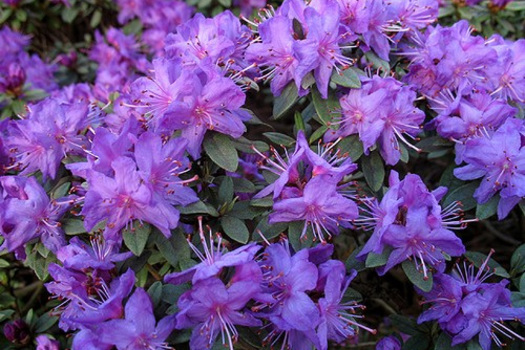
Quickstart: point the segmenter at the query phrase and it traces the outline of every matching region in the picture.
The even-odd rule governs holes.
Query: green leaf
[[[523,244],[516,249],[513,254],[512,254],[510,263],[512,272],[514,276],[515,275],[525,272],[525,244]]]
[[[387,262],[392,250],[391,248],[386,248],[386,246],[381,254],[372,253],[372,252],[368,253],[366,260],[365,265],[368,268],[373,268],[385,265]]]
[[[268,224],[268,216],[262,216],[262,217],[254,231],[252,236],[254,241],[258,241],[259,242],[263,241],[259,233],[259,232],[264,236],[266,240],[269,240],[276,237],[283,232],[288,228],[288,223],[284,223]]]
[[[387,73],[390,72],[390,66],[388,62],[380,58],[374,53],[372,51],[368,51],[365,55],[365,56],[370,63],[377,69],[381,69],[382,71]]]
[[[331,81],[338,85],[345,87],[352,88],[360,88],[361,84],[360,77],[352,67],[346,69],[339,73],[335,70],[334,71],[331,78]]]
[[[4,322],[3,321],[8,319],[13,315],[15,311],[13,310],[3,310],[1,311],[0,312],[0,322]]]
[[[298,93],[297,88],[293,82],[290,82],[284,89],[281,94],[281,95],[275,98],[274,102],[272,119],[278,119],[284,116],[289,109],[295,104],[298,98]]]
[[[425,292],[429,292],[432,288],[433,282],[433,277],[430,271],[427,272],[427,276],[425,279],[424,273],[415,267],[414,261],[405,260],[402,264],[402,267],[406,275],[413,284],[420,289]]]
[[[153,308],[157,308],[160,303],[162,298],[163,286],[162,282],[158,281],[155,281],[150,287],[147,291],[152,300]]]
[[[225,203],[230,202],[232,201],[234,192],[233,191],[233,182],[231,177],[224,177],[220,185],[218,193],[218,197],[221,204]]]
[[[402,349],[403,350],[425,350],[429,348],[430,342],[429,336],[425,334],[418,334],[412,337],[411,337],[403,344]]]
[[[262,134],[269,139],[269,140],[278,145],[285,146],[283,147],[288,147],[294,144],[295,143],[295,139],[287,135],[275,132],[266,132]]]
[[[520,279],[519,284],[519,290],[524,293],[525,293],[525,274],[523,274]]]
[[[142,224],[137,220],[135,220],[131,229],[124,229],[122,232],[124,242],[126,246],[136,256],[140,256],[142,253],[145,247],[152,229],[150,225],[146,223]]]
[[[156,231],[155,244],[160,252],[169,263],[174,267],[178,265],[179,261],[186,259],[190,259],[190,253],[187,240],[186,239],[180,230],[175,230],[170,238],[168,240],[160,231]]]
[[[482,204],[478,204],[476,208],[476,217],[481,220],[487,219],[488,218],[496,214],[497,210],[498,203],[500,199],[500,198],[499,194],[498,196],[494,196],[486,203]]]
[[[91,28],[95,28],[96,27],[100,24],[102,17],[102,12],[99,10],[95,10],[91,18],[90,24]]]
[[[84,224],[82,220],[78,219],[67,219],[62,222],[62,226],[61,227],[67,235],[78,235],[87,232],[84,226]]]
[[[460,344],[453,347],[451,344],[451,339],[449,335],[444,332],[442,332],[438,338],[435,344],[434,350],[465,350],[466,346],[465,344]]]
[[[136,20],[133,20],[127,24],[122,28],[123,32],[127,35],[133,34],[134,35],[139,34],[142,29],[142,22],[138,19],[134,19]]]
[[[415,320],[401,315],[394,314],[389,316],[392,323],[400,332],[410,335],[414,336],[422,333],[421,325],[420,327]]]
[[[180,212],[180,213],[185,215],[198,214],[207,214],[215,217],[219,216],[219,214],[216,209],[211,206],[210,204],[202,202],[203,201],[198,201],[193,203],[186,206],[178,206],[177,208]]]
[[[464,255],[468,260],[472,262],[475,266],[479,268],[487,258],[487,255],[477,252],[467,251]],[[506,278],[510,278],[509,273],[498,263],[494,259],[489,259],[487,266],[492,269],[494,274],[501,277]]]
[[[225,234],[232,239],[240,243],[244,244],[248,242],[250,234],[249,231],[243,221],[235,217],[229,216],[224,216],[220,221]]]
[[[0,268],[4,268],[10,266],[10,263],[7,261],[3,259],[0,259]]]
[[[232,172],[236,171],[238,164],[238,155],[234,145],[232,141],[227,135],[216,133],[211,136],[205,138],[203,145],[205,150],[207,154],[215,164],[224,169],[228,171]]]
[[[253,199],[250,201],[250,205],[256,207],[262,207],[264,208],[273,206],[273,201],[272,197],[268,196],[263,198]]]
[[[57,316],[53,316],[48,313],[44,313],[39,317],[35,323],[34,327],[35,329],[35,333],[41,333],[45,332],[49,329],[58,321],[59,317]]]
[[[512,1],[514,2],[510,2],[505,8],[506,10],[515,11],[520,11],[525,10],[525,1]]]
[[[441,207],[445,207],[455,201],[459,201],[463,204],[462,209],[465,211],[472,209],[476,207],[477,203],[473,196],[475,191],[480,184],[476,182],[471,182],[457,188],[449,193],[445,198]]]
[[[316,113],[324,125],[328,125],[332,120],[333,118],[337,118],[340,114],[341,107],[338,100],[335,95],[331,90],[329,93],[327,99],[323,99],[317,89],[312,91],[312,99]]]
[[[232,2],[232,0],[218,0],[219,3],[223,6],[227,8],[229,8],[231,6]]]
[[[250,181],[244,178],[232,178],[233,184],[234,192],[248,193],[252,193],[256,192],[256,188],[254,184]]]
[[[375,152],[371,152],[369,156],[362,158],[361,162],[362,168],[363,173],[367,183],[374,192],[377,192],[381,187],[383,183],[385,175],[385,171],[383,162],[381,157],[377,151],[373,151]]]
[[[358,160],[362,156],[363,152],[363,146],[360,140],[358,135],[352,135],[343,139],[338,143],[336,147],[342,152],[340,153],[347,155],[354,162]]]
[[[309,139],[309,143],[312,143],[316,141],[322,137],[329,129],[327,126],[323,125],[322,126],[315,130],[312,134]]]
[[[305,248],[312,246],[313,240],[313,235],[310,227],[309,226],[304,238],[300,238],[305,224],[304,221],[294,221],[289,224],[288,229],[288,236],[290,243],[295,251],[298,251]]]
[[[64,22],[68,23],[72,23],[75,19],[77,16],[79,12],[79,8],[71,6],[72,7],[67,7],[61,11],[61,15]]]
[[[295,126],[297,130],[305,130],[305,126],[303,118],[300,112],[298,111],[296,111],[294,115]]]

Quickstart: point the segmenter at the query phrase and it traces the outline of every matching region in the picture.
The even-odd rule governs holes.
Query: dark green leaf
[[[169,240],[165,237],[158,231],[156,231],[155,243],[160,252],[172,266],[177,266],[180,260],[186,259],[190,259],[190,254],[188,246],[186,239],[180,230],[175,230]]]
[[[467,251],[464,255],[468,260],[472,262],[475,266],[479,268],[487,258],[487,255],[477,252]],[[494,259],[489,259],[488,264],[487,264],[493,271],[495,275],[505,278],[510,278],[509,273],[498,263]]]
[[[337,98],[334,93],[330,91],[327,99],[323,99],[317,89],[312,91],[312,99],[315,109],[316,113],[324,125],[328,125],[332,120],[332,119],[340,116],[341,107]]]
[[[238,155],[234,145],[231,139],[227,136],[219,133],[214,134],[205,138],[203,145],[207,155],[212,159],[212,161],[220,167],[228,171],[234,172],[237,168],[238,164]]]
[[[234,192],[233,191],[233,182],[231,177],[224,177],[219,188],[218,195],[219,200],[221,204],[232,201]]]
[[[162,282],[158,281],[155,281],[150,287],[147,291],[150,297],[151,297],[152,303],[154,308],[157,308],[161,301],[162,297],[163,286]]]
[[[248,242],[250,234],[246,226],[243,221],[235,217],[229,216],[224,216],[221,220],[221,225],[223,229],[225,234],[232,239],[240,243],[244,244]]]
[[[466,346],[465,344],[460,344],[453,347],[451,344],[451,339],[449,335],[444,332],[442,332],[438,338],[435,344],[434,350],[465,350]]]
[[[433,277],[431,272],[427,270],[427,277],[424,276],[423,269],[421,266],[418,270],[414,265],[414,261],[405,260],[402,264],[402,267],[406,275],[413,284],[420,289],[425,292],[429,292],[432,288],[433,282]]]
[[[351,88],[360,88],[361,84],[360,77],[352,67],[346,69],[339,73],[335,70],[334,71],[330,80],[340,86]]]
[[[352,135],[343,139],[338,143],[336,147],[342,152],[340,153],[347,155],[354,162],[358,160],[362,156],[363,152],[363,147],[362,143],[359,139],[359,135]]]
[[[375,151],[370,153],[370,155],[361,159],[362,170],[367,183],[374,192],[377,192],[381,187],[383,183],[385,175],[385,171],[383,162],[381,157],[377,151]]]
[[[296,221],[290,223],[288,227],[288,236],[290,243],[295,251],[298,251],[305,248],[312,246],[313,240],[313,235],[310,227],[305,234],[301,239],[301,235],[305,225],[304,221]]]
[[[197,201],[197,202],[191,204],[187,206],[181,206],[177,207],[181,214],[187,215],[196,214],[207,214],[215,217],[219,215],[216,209],[214,208],[209,204],[205,203],[201,201]]]
[[[269,207],[273,206],[273,201],[272,197],[263,197],[265,198],[253,199],[250,201],[250,205],[256,207]]]
[[[497,208],[500,197],[498,194],[497,196],[493,196],[487,203],[482,204],[478,204],[476,208],[476,217],[481,220],[487,219],[488,218],[496,214],[497,210]]]
[[[142,224],[137,220],[135,220],[131,229],[124,229],[122,232],[124,242],[127,248],[136,256],[140,256],[144,249],[147,242],[152,229],[150,225],[146,223]]]
[[[309,143],[312,143],[316,141],[322,137],[329,129],[327,126],[323,125],[322,126],[315,130],[312,134],[309,139]]]
[[[269,240],[276,237],[283,232],[288,228],[288,223],[284,223],[268,224],[268,216],[263,216],[256,227],[252,236],[254,241],[263,241],[263,238],[259,235],[262,234],[266,240]]]
[[[295,126],[297,130],[305,130],[305,126],[303,118],[300,112],[298,111],[296,111],[294,115]]]
[[[430,342],[429,336],[425,334],[418,334],[410,338],[403,344],[402,349],[403,350],[425,350],[429,348]]]
[[[387,73],[390,72],[390,67],[389,63],[384,60],[380,58],[374,53],[372,51],[368,51],[365,55],[368,61],[377,69],[381,69],[382,71]]]
[[[511,263],[511,271],[512,269],[514,275],[519,274],[525,272],[525,244],[523,244],[516,249],[512,255],[510,265]]]
[[[366,260],[365,265],[368,268],[372,268],[382,266],[386,264],[390,255],[392,251],[392,249],[386,248],[384,248],[382,253],[381,254],[371,253],[373,252],[368,253]]]
[[[475,208],[477,204],[476,200],[473,197],[474,192],[479,185],[477,182],[471,182],[457,188],[449,193],[445,198],[442,206],[445,207],[455,201],[458,201],[462,203],[462,208],[466,211]]]
[[[414,336],[422,333],[421,326],[417,324],[416,320],[400,315],[395,314],[390,316],[390,319],[393,325],[402,333]]]
[[[234,191],[236,192],[247,193],[252,193],[256,192],[256,189],[254,184],[250,181],[244,178],[232,178]]]
[[[276,97],[274,101],[273,112],[272,119],[278,119],[285,115],[288,110],[294,105],[298,98],[298,93],[297,88],[293,82],[290,82],[283,90],[280,96]]]
[[[269,139],[269,140],[278,145],[285,146],[283,147],[288,147],[294,144],[295,143],[295,139],[287,135],[275,132],[266,132],[262,134]]]
[[[34,327],[35,331],[37,334],[45,332],[49,329],[58,321],[59,317],[57,316],[51,315],[48,313],[44,313],[39,317],[35,323]]]

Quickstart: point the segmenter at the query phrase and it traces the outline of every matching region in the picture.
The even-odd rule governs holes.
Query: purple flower
[[[228,252],[224,251],[222,245],[222,237],[218,234],[218,242],[214,243],[214,238],[211,229],[209,229],[209,245],[204,234],[202,223],[202,217],[199,217],[199,232],[200,240],[203,246],[203,254],[191,241],[188,237],[188,243],[194,252],[202,262],[184,271],[167,274],[164,279],[166,283],[179,284],[184,283],[191,280],[193,284],[219,274],[223,268],[242,265],[253,260],[256,253],[260,250],[260,246],[254,243],[247,244]]]
[[[85,216],[85,228],[90,231],[98,222],[106,220],[106,239],[120,241],[118,233],[123,227],[129,227],[134,219],[148,222],[154,225],[167,237],[171,235],[170,230],[178,226],[179,212],[170,204],[153,196],[154,195],[142,179],[136,167],[136,163],[129,157],[119,157],[110,164],[114,172],[114,178],[95,171],[89,171],[88,176],[89,187],[81,214]]]
[[[389,336],[381,339],[376,345],[376,350],[401,350],[401,342],[394,336]]]
[[[341,183],[344,177],[354,171],[356,167],[349,158],[332,151],[336,143],[326,145],[326,147],[319,145],[318,152],[313,152],[310,148],[303,132],[298,133],[295,152],[285,160],[274,150],[275,161],[262,154],[259,154],[267,160],[268,166],[262,167],[275,173],[279,178],[256,195],[256,198],[263,197],[273,192],[274,206],[269,219],[271,223],[280,222],[305,221],[302,237],[306,234],[308,224],[312,227],[315,239],[325,242],[325,236],[338,235],[338,226],[350,227],[350,222],[358,216],[356,204],[351,200],[352,192],[349,188],[353,183]],[[321,185],[324,190],[319,191]]]
[[[328,349],[328,339],[340,343],[357,335],[358,327],[375,334],[376,330],[371,329],[359,323],[355,320],[363,317],[354,313],[360,309],[364,309],[364,306],[358,304],[354,301],[344,302],[343,297],[349,285],[358,273],[353,269],[349,276],[346,276],[346,268],[341,261],[331,260],[319,266],[319,270],[323,271],[323,266],[327,267],[326,275],[326,280],[324,288],[324,297],[320,298],[318,302],[321,317],[321,321],[317,332],[321,345],[321,349]]]
[[[420,126],[426,116],[422,111],[415,107],[416,94],[410,87],[404,86],[394,78],[382,78],[374,75],[373,79],[365,80],[360,90],[352,90],[340,99],[342,110],[342,116],[332,124],[339,125],[339,129],[328,131],[325,135],[325,140],[330,141],[339,137],[343,137],[353,134],[358,134],[366,154],[378,142],[380,151],[387,164],[394,165],[399,161],[401,153],[400,142],[413,149],[420,151],[408,141],[404,135],[412,139],[420,132]]]
[[[152,303],[148,293],[141,288],[137,288],[126,304],[125,309],[125,319],[116,319],[105,322],[101,328],[101,340],[106,343],[115,345],[119,350],[132,349],[149,349],[153,350],[160,349],[166,349],[167,345],[165,341],[174,328],[175,324],[172,316],[165,317],[156,324]]]
[[[81,132],[89,126],[88,107],[87,103],[77,103],[69,105],[59,104],[55,99],[47,99],[31,107],[29,115],[25,119],[11,122],[8,126],[9,136],[6,140],[6,145],[9,149],[11,155],[14,159],[14,167],[23,170],[20,174],[25,175],[40,169],[44,177],[55,177],[61,161],[67,154],[82,154],[86,145],[85,139]]]
[[[118,278],[115,279],[110,283],[94,274],[88,275],[82,272],[67,269],[55,264],[50,264],[49,268],[49,272],[54,281],[46,284],[46,287],[49,292],[59,298],[64,299],[63,303],[56,308],[62,309],[59,326],[65,331],[74,329],[94,327],[107,320],[121,317],[123,311],[122,302],[130,293],[135,281],[135,276],[132,270],[130,269]]]
[[[50,339],[48,336],[44,335],[40,335],[36,337],[36,341],[37,345],[36,350],[58,350],[60,349],[60,345],[58,341]]]
[[[308,31],[304,40],[297,41],[294,46],[299,62],[298,66],[295,73],[295,79],[299,90],[301,82],[308,72],[314,69],[314,75],[318,89],[322,97],[326,99],[328,94],[328,86],[333,68],[339,70],[338,65],[342,65],[342,70],[349,67],[353,64],[353,60],[346,57],[342,54],[339,45],[341,38],[339,31],[340,22],[339,7],[335,0],[323,0],[316,2],[317,8],[307,7],[304,12],[305,21]],[[318,11],[320,7],[323,11]]]
[[[170,58],[181,57],[183,62],[187,65],[199,64],[202,60],[207,59],[214,64],[226,64],[228,60],[232,60],[231,65],[236,68],[245,68],[242,58],[242,54],[250,42],[251,36],[251,31],[245,26],[240,24],[238,17],[234,16],[229,10],[221,13],[213,18],[205,18],[202,14],[198,13],[191,19],[178,27],[175,33],[169,34],[165,40],[165,47],[166,57]]]
[[[525,88],[525,73],[523,72],[525,68],[525,40],[521,39],[515,42],[492,46],[498,52],[498,61],[493,68],[488,71],[489,76],[494,87],[494,91],[492,92],[495,96],[520,102],[525,104],[525,93],[523,92]],[[506,4],[496,6],[504,7]]]
[[[120,247],[114,242],[107,242],[100,236],[91,236],[89,245],[85,243],[77,237],[72,238],[67,246],[60,248],[57,253],[57,259],[61,261],[65,268],[81,271],[89,268],[103,270],[110,270],[115,267],[114,263],[125,260],[133,255],[131,252],[121,253],[118,252]]]
[[[299,63],[294,50],[294,41],[292,26],[292,20],[284,16],[277,15],[258,25],[258,30],[261,42],[256,42],[247,47],[246,56],[248,60],[266,68],[262,70],[263,75],[255,80],[271,80],[270,88],[274,96],[279,96],[284,88],[292,79],[297,78],[296,85],[300,88],[302,78],[297,77],[296,73]]]
[[[454,170],[455,176],[463,180],[469,180],[483,177],[480,185],[475,191],[474,196],[479,203],[486,203],[498,190],[502,198],[498,206],[498,217],[502,219],[507,216],[510,211],[525,195],[525,152],[522,148],[522,138],[521,131],[524,125],[521,120],[510,118],[495,132],[490,136],[485,136],[470,139],[466,142],[463,160],[468,164]]]
[[[309,250],[304,249],[292,255],[287,241],[281,244],[275,243],[268,246],[265,250],[263,258],[259,263],[263,272],[264,280],[262,292],[256,298],[261,304],[253,308],[260,316],[267,318],[282,330],[294,329],[300,331],[312,330],[319,324],[319,311],[313,300],[307,295],[308,291],[314,290],[317,284],[318,274],[317,267],[308,260]]]
[[[432,192],[427,189],[419,176],[410,174],[401,182],[396,172],[392,171],[390,178],[390,188],[379,204],[375,199],[362,202],[366,205],[365,214],[358,222],[375,231],[357,257],[362,257],[371,252],[379,254],[387,247],[392,251],[385,266],[378,270],[381,275],[385,273],[394,266],[412,257],[417,266],[422,268],[425,279],[427,276],[427,264],[439,270],[443,270],[445,255],[458,256],[464,253],[465,249],[460,239],[449,229],[465,227],[466,222],[472,221],[461,219],[456,202],[444,209],[439,206],[438,201],[446,192],[446,188],[439,188]]]
[[[65,245],[64,234],[60,227],[59,220],[73,202],[70,198],[64,198],[55,201],[51,201],[42,187],[38,184],[34,178],[30,178],[15,176],[5,176],[0,178],[0,232],[5,239],[0,249],[6,249],[10,252],[15,252],[18,259],[25,259],[24,245],[35,238],[40,238],[46,247],[55,253],[61,246]]]
[[[159,197],[158,201],[166,201],[173,205],[182,205],[184,206],[197,201],[198,198],[193,190],[185,186],[187,184],[199,178],[196,176],[186,180],[181,180],[179,176],[189,171],[189,161],[184,155],[187,144],[186,140],[181,138],[175,138],[163,143],[162,138],[151,132],[145,132],[139,138],[135,144],[134,156],[141,176],[155,197]]]
[[[183,294],[179,299],[177,304],[180,310],[176,317],[176,329],[193,328],[190,344],[191,349],[210,349],[220,333],[223,344],[231,350],[238,337],[237,325],[254,327],[261,326],[261,322],[255,318],[249,313],[244,311],[247,302],[253,298],[260,288],[259,284],[251,281],[239,281],[232,283],[227,287],[222,281],[215,277],[210,277],[195,284],[190,291]]]
[[[510,338],[516,338],[525,342],[525,337],[524,337],[503,324],[504,321],[514,320],[525,324],[525,308],[513,308],[510,304],[510,292],[505,287],[505,283],[494,284],[484,289],[484,293],[471,293],[464,298],[461,305],[462,312],[468,323],[465,328],[453,337],[452,342],[452,346],[462,343],[464,343],[471,339],[477,334],[479,334],[479,344],[485,350],[491,349],[492,339],[500,348],[503,344],[496,334],[496,332],[500,332]]]
[[[305,237],[308,226],[311,226],[314,234],[314,240],[325,242],[325,235],[329,237],[338,234],[339,226],[350,227],[350,223],[358,217],[358,209],[356,204],[351,200],[337,192],[337,184],[329,181],[321,175],[312,179],[305,185],[301,195],[289,198],[285,198],[275,203],[273,207],[273,211],[269,217],[269,223],[300,221],[305,221],[301,237]]]

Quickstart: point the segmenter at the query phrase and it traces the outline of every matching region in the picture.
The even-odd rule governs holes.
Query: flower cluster
[[[485,350],[504,344],[500,335],[525,342],[521,333],[510,326],[525,324],[525,245],[516,249],[504,281],[490,284],[489,256],[477,270],[466,263],[447,274],[451,257],[475,258],[474,249],[487,239],[515,244],[523,239],[518,224],[525,197],[525,43],[510,15],[523,5],[493,0],[476,7],[477,0],[286,0],[266,7],[266,0],[202,1],[161,0],[37,1],[1,0],[0,48],[0,203],[0,323],[5,333],[0,342],[8,349],[34,345],[37,349],[158,350],[182,346],[197,350],[224,347],[232,350],[258,344],[271,348],[310,350],[377,341],[377,350],[411,348],[415,343],[440,345],[478,344]],[[488,10],[482,17],[443,26],[449,19]],[[417,325],[398,311],[420,309]],[[363,320],[364,303],[373,307],[374,318]],[[418,305],[412,286],[426,300]],[[483,35],[475,35],[471,24],[482,28]],[[411,288],[389,288],[408,282]],[[505,37],[493,33],[501,25]],[[40,282],[25,273],[32,269]]]
[[[425,299],[424,303],[432,305],[417,318],[419,323],[431,320],[437,320],[441,328],[452,336],[452,346],[467,342],[474,337],[479,334],[479,344],[483,350],[490,350],[492,341],[500,348],[503,344],[498,334],[498,332],[508,338],[517,338],[525,342],[525,337],[517,333],[503,323],[505,321],[517,321],[525,324],[525,308],[514,308],[511,303],[510,292],[506,287],[509,281],[504,280],[499,283],[490,283],[486,282],[493,274],[488,265],[493,250],[483,262],[477,272],[474,266],[465,262],[461,265],[457,264],[451,274],[441,274],[436,276],[433,289],[427,293],[419,291]]]
[[[301,234],[302,239],[307,232],[308,226],[312,229],[315,241],[326,242],[325,237],[330,237],[339,233],[339,226],[350,228],[352,220],[358,217],[357,205],[352,199],[353,193],[351,188],[352,183],[343,179],[357,168],[350,158],[337,152],[331,152],[336,144],[330,144],[325,147],[320,146],[317,153],[311,150],[303,132],[299,132],[297,139],[296,147],[293,153],[284,159],[274,150],[274,160],[260,153],[267,163],[264,167],[280,177],[275,182],[269,185],[256,195],[255,198],[261,198],[272,193],[274,201],[273,210],[269,218],[270,223],[298,221],[304,221],[304,227]],[[323,192],[318,191],[322,186]]]
[[[380,148],[380,153],[387,164],[394,165],[399,161],[401,154],[401,146],[400,141],[405,145],[418,151],[420,151],[405,139],[405,135],[413,140],[420,131],[420,127],[425,118],[424,112],[413,106],[416,96],[415,91],[408,86],[403,86],[401,82],[393,78],[382,78],[376,75],[371,79],[365,79],[361,88],[352,90],[340,99],[342,116],[331,124],[339,126],[336,130],[331,130],[326,133],[324,139],[331,142],[338,137],[345,137],[357,133],[363,144],[364,151],[367,155],[371,148],[378,144]]]
[[[5,94],[11,98],[22,98],[27,91],[37,89],[44,90],[48,92],[55,90],[58,87],[54,80],[53,76],[56,66],[45,62],[36,54],[30,55],[26,51],[30,41],[30,37],[12,30],[9,27],[5,26],[0,29],[0,47],[2,47],[2,56],[0,59],[0,94]]]
[[[210,349],[220,334],[223,345],[233,350],[238,337],[237,326],[262,327],[265,331],[264,343],[272,346],[280,342],[284,348],[307,348],[328,349],[328,340],[341,342],[356,335],[359,328],[375,333],[375,331],[357,322],[362,316],[354,312],[365,307],[344,297],[350,283],[356,275],[355,270],[348,276],[343,262],[329,259],[333,251],[332,244],[319,245],[315,248],[303,249],[294,253],[290,248],[287,240],[277,243],[270,243],[264,248],[254,243],[229,251],[224,248],[221,235],[217,234],[217,243],[210,228],[209,238],[205,236],[201,220],[198,234],[203,247],[203,253],[188,239],[191,248],[202,262],[186,271],[168,274],[165,279],[167,283],[178,284],[191,280],[192,287],[179,298],[178,305],[180,311],[175,317],[177,329],[193,328],[189,347],[196,349]],[[226,274],[227,269],[234,270]]]
[[[428,269],[427,265],[439,271],[444,271],[446,256],[459,256],[464,253],[465,249],[461,240],[449,229],[462,228],[469,220],[463,220],[457,203],[453,203],[443,209],[438,202],[447,192],[446,187],[440,187],[431,192],[427,188],[418,175],[409,174],[401,182],[397,172],[392,171],[389,178],[390,188],[380,202],[373,198],[363,200],[364,207],[364,214],[357,222],[362,224],[365,229],[374,229],[372,235],[357,257],[364,257],[371,253],[379,254],[389,252],[388,259],[385,266],[380,267],[378,271],[381,275],[407,259],[413,259],[418,269],[423,271],[424,278],[428,278]]]

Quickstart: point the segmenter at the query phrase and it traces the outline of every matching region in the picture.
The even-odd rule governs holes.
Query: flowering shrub
[[[0,294],[1,349],[196,349],[314,349],[345,348],[464,350],[525,347],[525,54],[524,1],[352,0],[286,0],[267,4],[265,0],[49,0],[3,0],[0,4]]]

